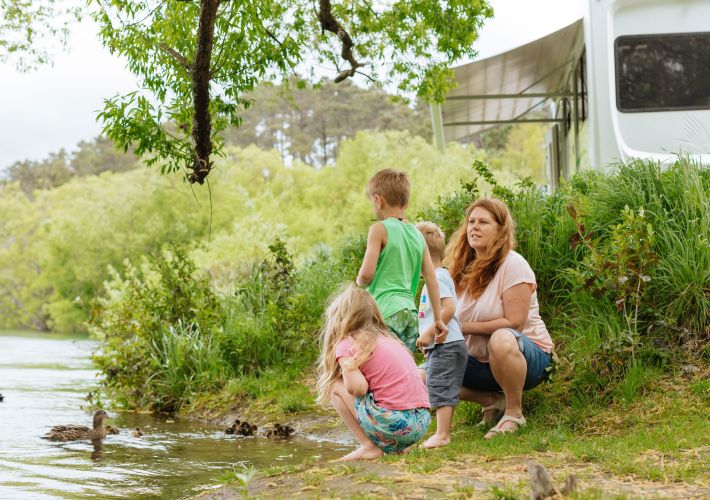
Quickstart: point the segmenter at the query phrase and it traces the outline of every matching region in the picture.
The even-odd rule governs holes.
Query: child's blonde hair
[[[427,221],[423,221],[416,224],[416,227],[423,235],[428,248],[431,255],[437,257],[439,260],[443,260],[445,256],[445,236],[443,232],[435,223]]]
[[[410,189],[410,183],[408,175],[404,172],[398,171],[391,169],[383,169],[376,173],[368,182],[366,190],[366,194],[368,198],[378,195],[382,196],[390,206],[404,208],[408,205]]]
[[[367,291],[351,283],[344,286],[336,296],[331,300],[326,312],[326,321],[320,336],[320,355],[318,363],[317,402],[325,407],[330,403],[333,384],[342,377],[340,366],[336,360],[336,347],[339,342],[357,332],[353,346],[356,354],[352,360],[353,366],[359,366],[369,358],[374,350],[378,336],[383,334],[392,337],[388,332],[387,327],[374,299]]]

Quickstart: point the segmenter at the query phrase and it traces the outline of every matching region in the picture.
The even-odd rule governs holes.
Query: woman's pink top
[[[372,356],[359,367],[367,382],[377,405],[391,410],[406,410],[420,408],[429,408],[429,400],[426,388],[412,356],[407,348],[397,340],[381,335],[378,339]],[[351,336],[339,342],[336,348],[336,360],[342,357],[350,357],[354,356],[353,340]]]
[[[471,298],[465,291],[458,296],[458,312],[461,322],[483,322],[498,319],[504,317],[503,299],[503,292],[520,283],[530,283],[533,288],[527,320],[524,324],[521,332],[546,352],[550,353],[554,345],[546,327],[539,314],[539,307],[537,299],[535,275],[526,260],[515,251],[511,251],[505,259],[492,280],[478,299]],[[468,335],[466,339],[469,355],[482,362],[488,362],[488,355],[487,346],[490,336]]]

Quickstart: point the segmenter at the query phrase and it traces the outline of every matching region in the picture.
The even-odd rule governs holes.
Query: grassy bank
[[[557,365],[548,387],[526,399],[526,413],[577,422],[579,415],[595,415],[599,408],[623,403],[631,404],[692,357],[693,364],[704,366],[710,358],[709,336],[710,291],[710,174],[707,169],[682,159],[664,170],[654,163],[635,162],[606,173],[583,172],[549,196],[525,180],[513,189],[500,186],[484,164],[474,163],[478,181],[466,183],[458,192],[441,198],[418,217],[436,221],[451,235],[469,201],[480,194],[480,185],[493,186],[493,194],[507,200],[517,222],[518,249],[536,271],[542,314],[557,344]],[[325,301],[340,282],[354,277],[364,249],[363,237],[343,241],[335,249],[321,247],[298,264],[282,241],[275,240],[266,259],[253,265],[248,276],[235,284],[235,295],[220,296],[179,246],[151,260],[116,271],[93,309],[92,329],[103,342],[95,360],[103,372],[102,386],[122,406],[168,412],[206,408],[216,412],[254,401],[266,401],[278,411],[294,413],[313,409],[309,380],[317,353],[317,334]]]
[[[552,406],[539,404],[528,408],[528,426],[514,435],[502,435],[491,441],[484,440],[485,426],[479,425],[479,408],[470,403],[461,403],[455,415],[451,445],[443,449],[429,450],[418,449],[406,455],[388,456],[375,463],[349,464],[308,461],[296,466],[274,467],[253,473],[237,470],[222,476],[223,489],[203,495],[208,498],[232,497],[248,493],[254,496],[296,497],[375,498],[386,497],[428,498],[432,497],[517,499],[529,497],[530,481],[527,472],[527,463],[533,461],[545,465],[557,489],[561,489],[567,477],[574,474],[578,487],[565,498],[645,498],[668,497],[678,498],[707,497],[710,493],[710,437],[707,433],[707,412],[710,405],[710,368],[690,374],[679,369],[656,381],[644,395],[629,403],[623,401],[577,409],[553,401]],[[550,389],[543,387],[532,392],[540,398]]]

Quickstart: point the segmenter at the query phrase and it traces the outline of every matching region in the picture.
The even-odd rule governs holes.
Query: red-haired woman
[[[448,248],[447,264],[457,289],[458,301],[458,313],[470,355],[459,399],[477,402],[483,406],[485,420],[490,424],[498,423],[485,435],[488,439],[501,432],[514,432],[525,424],[522,409],[522,391],[536,386],[545,379],[551,362],[552,340],[539,314],[534,273],[525,259],[515,251],[514,223],[506,204],[497,199],[486,198],[476,200],[467,208],[465,220],[453,236]]]

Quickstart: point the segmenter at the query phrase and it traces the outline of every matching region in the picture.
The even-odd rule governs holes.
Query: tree
[[[342,141],[354,137],[359,130],[407,130],[426,139],[431,138],[431,128],[428,110],[422,105],[411,108],[402,103],[393,101],[392,96],[379,89],[363,89],[347,81],[337,84],[325,81],[318,89],[307,88],[290,90],[281,85],[260,85],[248,96],[256,104],[241,114],[242,124],[228,129],[223,133],[225,145],[233,144],[244,147],[253,144],[265,149],[277,149],[287,162],[297,160],[318,168],[334,164]]]
[[[69,154],[63,149],[56,153],[50,153],[47,158],[39,161],[24,160],[16,162],[7,169],[6,176],[9,183],[18,182],[21,188],[29,197],[33,197],[33,192],[38,189],[50,189],[61,185],[76,177],[95,175],[108,171],[115,172],[122,172],[135,168],[137,160],[131,149],[125,152],[117,150],[110,140],[101,135],[90,141],[80,141],[77,146],[77,150]]]
[[[71,167],[74,174],[78,176],[92,175],[96,175],[106,171],[117,172],[122,172],[130,170],[134,168],[137,161],[136,156],[130,148],[124,152],[117,149],[112,141],[102,136],[99,136],[90,141],[80,141],[77,146],[78,149],[72,154]]]
[[[72,6],[63,1],[53,0],[38,1],[34,0],[0,0],[0,62],[14,60],[18,69],[25,70],[51,61],[51,53],[57,41],[61,46],[66,45],[69,22],[79,18],[80,11],[79,7]]]
[[[104,133],[122,148],[135,144],[138,155],[149,154],[148,165],[161,161],[162,172],[183,169],[190,182],[203,183],[212,168],[211,155],[220,151],[221,143],[217,135],[229,125],[239,125],[241,113],[253,102],[246,96],[263,80],[284,79],[320,64],[331,64],[337,72],[336,83],[360,73],[375,83],[395,85],[402,94],[414,92],[422,98],[439,102],[452,84],[450,64],[461,57],[475,55],[472,44],[484,19],[493,14],[486,0],[397,0],[393,2],[348,1],[334,4],[329,0],[319,0],[317,9],[313,2],[304,0],[261,0],[257,2],[238,2],[231,0],[115,0],[109,3],[91,0],[98,8],[95,17],[101,27],[100,38],[109,49],[127,59],[129,68],[141,81],[142,91],[109,99],[100,115],[105,125]],[[338,44],[341,51],[337,55],[333,43]]]
[[[39,189],[50,189],[63,184],[69,180],[72,176],[72,172],[69,163],[69,156],[63,148],[57,153],[50,153],[48,158],[40,161],[34,161],[28,160],[16,162],[9,167],[7,174],[10,182],[18,182],[21,188],[27,195],[31,197],[34,190]]]

